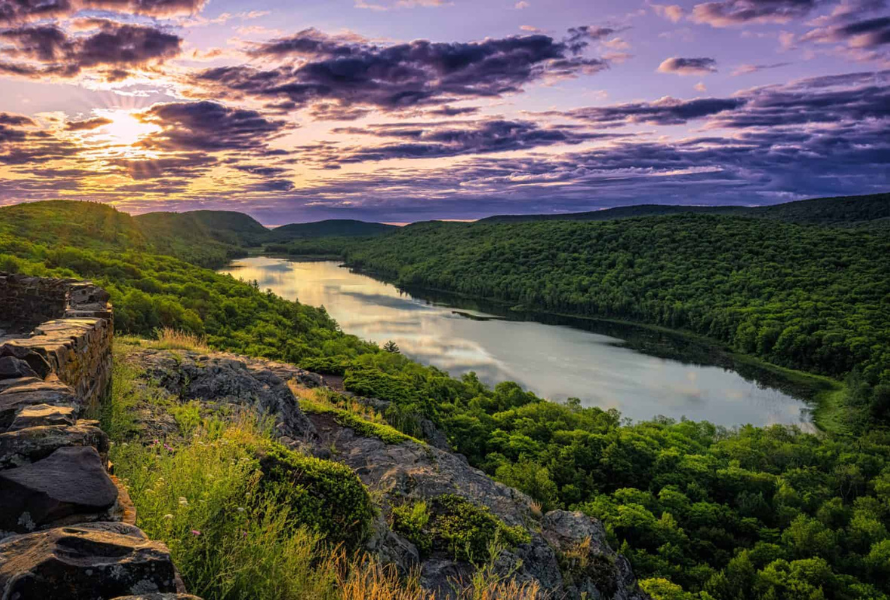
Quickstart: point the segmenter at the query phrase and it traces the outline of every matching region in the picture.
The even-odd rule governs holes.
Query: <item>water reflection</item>
[[[618,409],[626,416],[638,421],[658,415],[710,421],[724,425],[790,423],[809,424],[807,405],[774,386],[756,382],[756,373],[746,372],[743,378],[722,355],[679,337],[642,328],[580,321],[567,326],[562,318],[547,323],[503,318],[462,304],[459,310],[438,298],[436,302],[399,291],[393,286],[339,267],[337,262],[291,262],[281,259],[258,257],[239,260],[224,271],[248,281],[257,280],[261,289],[271,289],[280,296],[314,306],[324,306],[345,332],[382,344],[393,339],[408,357],[458,375],[474,370],[489,385],[510,379],[542,396],[556,400],[579,397],[584,405]]]

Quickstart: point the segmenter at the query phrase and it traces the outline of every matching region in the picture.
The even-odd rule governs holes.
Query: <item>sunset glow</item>
[[[51,198],[102,200],[139,213],[157,208],[236,207],[272,224],[345,216],[396,223],[427,219],[474,219],[497,213],[572,212],[635,203],[766,205],[800,198],[881,191],[890,183],[887,105],[890,101],[890,13],[884,0],[770,0],[685,1],[675,5],[621,1],[484,2],[264,2],[245,7],[234,0],[121,3],[0,1],[0,204]]]

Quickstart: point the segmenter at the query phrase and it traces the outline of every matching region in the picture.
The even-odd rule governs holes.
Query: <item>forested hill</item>
[[[410,435],[424,436],[423,418],[433,422],[474,467],[530,495],[541,509],[567,508],[601,519],[611,544],[631,559],[642,586],[658,600],[890,600],[890,410],[890,386],[870,388],[862,378],[851,382],[855,437],[842,433],[812,434],[789,427],[722,429],[711,424],[660,419],[627,425],[616,411],[547,402],[507,381],[489,390],[471,375],[458,379],[342,333],[325,311],[285,300],[249,284],[152,251],[155,241],[129,216],[102,205],[82,203],[39,203],[0,209],[0,271],[37,275],[92,278],[112,294],[116,333],[154,336],[161,327],[200,335],[215,349],[291,362],[319,372],[341,374],[346,391],[387,402],[385,414],[347,413],[354,403],[344,398],[338,409],[351,419],[371,417]],[[600,223],[542,223],[502,225],[432,223],[408,227],[372,241],[351,241],[353,257],[428,284],[549,305],[639,312],[646,318],[731,338],[751,352],[791,360],[838,360],[845,369],[851,356],[872,381],[885,377],[880,362],[886,365],[888,294],[886,231],[837,230],[723,216],[687,215]],[[187,519],[174,532],[165,519],[158,521],[173,539],[170,547],[194,552],[204,573],[208,558],[232,549]],[[189,474],[209,461],[192,461],[183,441],[167,454],[152,446],[141,474]],[[424,535],[426,508],[404,504],[405,531]],[[190,503],[217,522],[227,524],[237,504]],[[615,567],[587,560],[583,546],[560,565],[572,571]],[[463,545],[466,533],[478,539],[479,521],[462,519],[449,526],[449,534]],[[192,403],[175,406],[177,423],[202,422]],[[199,258],[205,241],[194,235],[176,249]],[[301,505],[262,512],[276,517],[306,514]],[[263,576],[278,577],[280,572],[265,568],[247,575],[258,582]],[[156,471],[163,457],[178,461],[175,471]],[[129,401],[127,380],[114,388]],[[179,494],[161,494],[176,508]],[[132,440],[116,448],[140,449]],[[272,531],[261,515],[258,527]]]
[[[511,224],[426,223],[409,226],[385,237],[351,246],[347,252],[349,264],[393,277],[401,284],[447,290],[545,311],[634,320],[693,331],[779,365],[840,377],[858,368],[870,382],[890,382],[890,236],[887,231],[802,226],[779,221],[727,216],[689,214],[591,223],[563,221]]]
[[[732,215],[775,219],[799,223],[835,226],[869,226],[890,227],[890,193],[850,197],[823,198],[791,202],[770,206],[755,207],[725,206],[691,206],[650,204],[620,207],[595,211],[576,213],[536,215],[501,215],[489,217],[478,221],[488,223],[511,223],[541,221],[604,221],[646,216],[685,214],[709,214]]]
[[[328,220],[312,223],[296,223],[275,228],[268,232],[266,239],[271,242],[278,242],[299,239],[308,239],[333,236],[340,237],[370,237],[385,234],[397,229],[396,226],[377,223],[372,223],[354,220]]]

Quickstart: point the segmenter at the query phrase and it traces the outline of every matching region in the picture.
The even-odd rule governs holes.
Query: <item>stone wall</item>
[[[109,472],[109,440],[96,421],[83,418],[86,412],[98,408],[110,392],[113,326],[113,315],[107,292],[87,282],[34,278],[0,273],[0,321],[14,331],[34,330],[0,343],[0,598],[79,600],[105,599],[184,592],[166,546],[150,540],[135,525],[135,512],[127,492]]]

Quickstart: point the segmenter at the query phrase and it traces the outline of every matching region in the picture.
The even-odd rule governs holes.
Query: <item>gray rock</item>
[[[52,373],[52,369],[47,359],[42,355],[29,347],[18,345],[14,343],[7,343],[0,346],[0,357],[12,357],[18,359],[23,360],[40,379],[44,379]]]
[[[0,358],[0,379],[13,379],[25,377],[37,377],[37,374],[26,361],[12,356],[4,356]]]
[[[298,377],[306,372],[292,367],[288,370],[279,365],[273,369],[267,368],[267,362],[251,361],[249,368],[245,359],[233,358],[227,355],[214,355],[202,360],[197,353],[187,353],[180,358],[174,358],[168,353],[151,354],[147,353],[142,356],[147,366],[146,375],[170,392],[182,399],[194,399],[219,403],[235,404],[250,408],[260,414],[270,415],[276,417],[278,435],[295,439],[312,437],[314,433],[312,425],[306,417],[282,376]]]
[[[46,404],[58,406],[79,406],[79,401],[71,388],[57,381],[43,381],[36,378],[27,378],[16,380],[0,380],[0,432],[5,431],[23,407],[41,404]]]
[[[97,451],[91,447],[59,448],[48,458],[27,466],[0,472],[0,530],[24,533],[45,527],[54,523],[69,522],[73,519],[84,520],[93,520],[111,510],[118,499],[118,490],[107,474],[104,464]]]
[[[72,426],[58,425],[33,427],[0,433],[0,469],[18,467],[44,459],[61,447],[95,447],[105,463],[109,446],[107,435],[99,429],[97,421],[81,420]]]
[[[119,596],[112,600],[202,600],[196,596],[192,596],[191,594],[141,594],[137,596]]]
[[[73,426],[76,422],[76,411],[73,407],[67,406],[54,406],[46,404],[40,404],[26,407],[19,411],[9,428],[8,431],[16,431],[32,427],[43,426]]]
[[[52,529],[48,531],[10,537],[0,542],[0,597],[14,599],[95,600],[131,595],[176,592],[175,571],[169,552],[163,544],[147,540],[138,528],[118,523],[93,523]]]

